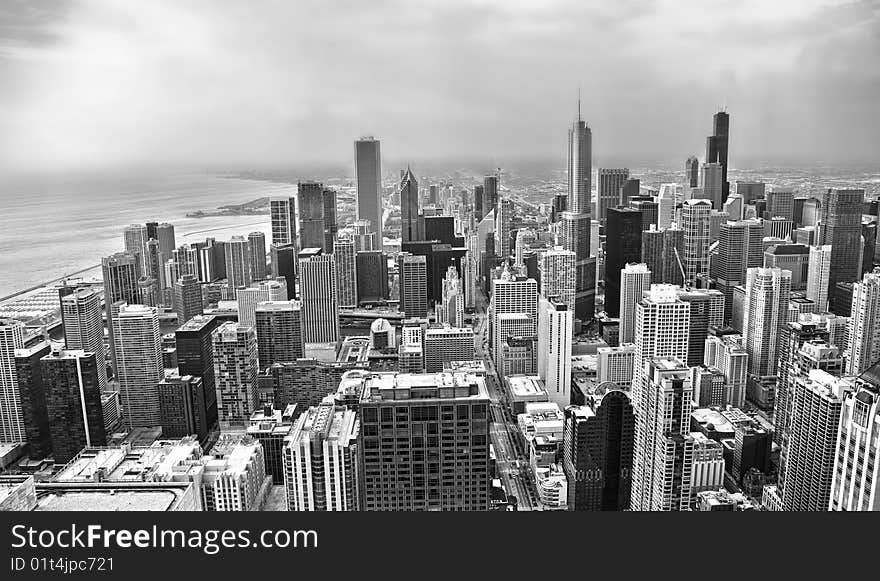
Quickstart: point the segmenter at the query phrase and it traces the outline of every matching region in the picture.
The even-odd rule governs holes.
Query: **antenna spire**
[[[581,119],[581,89],[579,85],[578,90],[578,101],[577,99],[578,105],[578,120],[580,123]]]

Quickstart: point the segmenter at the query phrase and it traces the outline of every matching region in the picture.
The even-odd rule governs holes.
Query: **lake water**
[[[295,195],[296,185],[255,180],[226,178],[203,174],[182,174],[178,175],[108,176],[0,182],[0,297],[100,264],[102,257],[124,249],[122,229],[129,223],[168,222],[174,224],[177,245],[212,237],[223,240],[237,234],[246,235],[250,232],[261,231],[270,239],[269,215],[251,216],[188,218],[184,214],[197,210],[211,210],[221,205],[243,203],[260,197],[278,195]]]

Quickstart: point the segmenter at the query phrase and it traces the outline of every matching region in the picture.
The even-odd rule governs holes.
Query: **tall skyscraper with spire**
[[[355,176],[357,188],[357,220],[369,220],[372,229],[373,243],[373,248],[381,248],[383,231],[382,182],[380,147],[380,141],[370,136],[360,138],[355,143]]]
[[[590,129],[580,116],[580,98],[578,104],[578,117],[569,129],[568,166],[568,192],[567,211],[561,214],[561,241],[564,248],[576,253],[576,282],[575,313],[578,318],[590,320],[594,315],[595,293],[595,264],[590,259],[591,181],[591,160],[592,134]]]

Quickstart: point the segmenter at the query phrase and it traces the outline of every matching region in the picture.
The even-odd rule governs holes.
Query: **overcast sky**
[[[566,126],[575,116],[578,87],[582,92],[582,113],[593,129],[594,165],[613,160],[632,165],[704,154],[712,114],[722,105],[731,113],[731,163],[788,159],[877,161],[880,143],[880,1],[790,0],[438,1],[182,0],[4,0],[0,6],[0,166],[15,170],[84,169],[173,164],[205,167],[284,166],[315,162],[350,164],[355,137],[370,134],[381,139],[385,158],[408,159],[484,157],[565,159]]]

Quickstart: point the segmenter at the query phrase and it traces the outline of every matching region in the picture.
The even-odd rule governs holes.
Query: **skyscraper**
[[[285,279],[287,291],[287,299],[292,300],[296,298],[296,289],[298,253],[295,244],[272,244],[270,248],[271,264],[271,269],[270,273],[271,277],[276,279],[281,278]]]
[[[717,257],[712,259],[710,269],[711,277],[715,280],[716,288],[723,293],[725,301],[725,309],[724,320],[729,321],[732,315],[733,299],[733,288],[745,283],[746,271],[750,268],[755,268],[763,266],[763,229],[760,220],[741,220],[722,223],[720,228]]]
[[[241,236],[233,236],[225,245],[225,258],[227,282],[229,296],[234,298],[236,289],[249,287],[253,281],[252,270],[251,248],[248,240]]]
[[[379,249],[375,251],[359,251],[356,256],[357,286],[357,294],[359,302],[369,303],[382,301],[389,298],[388,267],[387,255]]]
[[[445,364],[455,361],[470,361],[474,359],[475,351],[475,338],[473,328],[467,327],[459,328],[448,326],[437,328],[430,328],[426,329],[423,341],[423,351],[425,366],[425,372],[430,373],[443,372]]]
[[[357,211],[356,215],[359,220],[369,220],[373,230],[373,248],[381,248],[383,236],[382,174],[381,167],[380,141],[371,137],[363,137],[355,142],[355,177],[357,189]]]
[[[402,242],[406,242],[423,239],[419,230],[419,199],[418,182],[408,166],[399,185],[401,221],[401,238]]]
[[[146,225],[142,224],[130,224],[124,228],[124,244],[126,252],[136,257],[138,274],[143,275],[146,271],[147,243],[149,239]]]
[[[857,282],[860,278],[861,253],[857,250],[861,247],[861,218],[865,193],[863,189],[846,189],[830,188],[825,196],[821,209],[820,229],[821,233],[819,245],[831,244],[831,250],[829,282],[829,296],[833,295],[836,285],[841,282]]]
[[[538,354],[537,359],[538,375],[542,379],[549,398],[563,408],[571,403],[571,367],[572,339],[574,332],[574,313],[568,305],[557,297],[546,298],[542,296],[539,300],[538,315]]]
[[[860,374],[880,360],[880,269],[876,269],[871,273],[864,275],[861,282],[854,285],[853,292],[849,344],[849,356],[847,360],[847,374],[856,376]]]
[[[728,150],[729,128],[729,114],[721,110],[713,116],[713,134],[707,138],[706,157],[706,163],[712,163],[716,162],[720,164],[722,169],[721,179],[722,187],[722,203],[726,201],[729,194],[728,169]]]
[[[9,319],[0,319],[0,442],[7,443],[23,442],[27,440],[21,401],[16,374],[15,350],[24,348],[23,335],[25,325],[17,320]]]
[[[705,365],[719,370],[724,376],[726,388],[727,400],[722,405],[730,405],[740,408],[745,405],[747,375],[748,369],[748,355],[743,344],[743,337],[739,335],[726,335],[722,336],[710,335],[705,341],[704,361]]]
[[[684,232],[684,254],[683,259],[685,271],[685,283],[691,286],[695,285],[697,277],[709,273],[710,217],[712,206],[711,201],[704,199],[691,199],[684,202],[681,212],[682,220],[682,228]]]
[[[164,222],[157,225],[156,230],[156,237],[159,243],[159,250],[164,260],[166,260],[171,257],[171,253],[176,246],[175,231],[173,224]]]
[[[222,427],[246,424],[252,414],[258,407],[259,397],[257,381],[258,370],[257,347],[257,339],[254,327],[242,325],[235,322],[225,322],[212,332],[214,375],[217,393],[217,401],[218,417]]]
[[[336,267],[333,255],[323,255],[318,248],[306,248],[299,254],[299,285],[302,305],[303,339],[306,343],[323,343],[336,342],[339,336],[339,321],[337,291]]]
[[[423,318],[427,317],[428,306],[427,291],[427,265],[425,256],[416,256],[406,253],[401,253],[398,257],[398,269],[400,281],[400,310],[404,312],[405,316]]]
[[[652,273],[644,263],[627,263],[621,271],[620,276],[619,344],[630,343],[634,342],[635,332],[636,306],[642,299],[644,291],[649,290],[652,280]]]
[[[511,327],[517,327],[517,336],[537,336],[537,316],[538,304],[537,281],[520,276],[514,276],[506,267],[501,274],[501,278],[493,280],[493,290],[491,298],[490,313],[492,340],[491,344],[495,366],[499,373],[503,368],[503,344],[510,335],[510,330],[504,323],[504,316],[510,316],[521,317],[514,321],[509,321]]]
[[[14,350],[14,359],[15,373],[18,385],[22,417],[28,449],[28,457],[33,460],[39,460],[52,455],[52,439],[46,403],[46,393],[47,385],[43,378],[41,359],[52,351],[49,341],[40,341],[35,344]]]
[[[724,298],[720,291],[713,289],[676,289],[678,299],[690,305],[690,320],[688,334],[688,354],[684,361],[689,366],[695,366],[703,363],[704,351],[704,344],[712,327],[721,327],[723,322],[724,306]]]
[[[832,480],[829,510],[862,511],[880,511],[880,481],[877,477],[880,464],[880,396],[878,389],[876,370],[868,379],[854,379],[854,388],[844,395],[839,433],[837,439]]]
[[[462,287],[462,281],[454,267],[450,266],[443,281],[443,285],[441,301],[437,308],[438,318],[438,323],[445,323],[455,328],[459,328],[464,326],[464,313],[465,301],[464,290]]]
[[[118,367],[116,362],[114,330],[112,320],[114,303],[121,301],[132,304],[139,303],[137,259],[134,255],[127,253],[118,253],[102,259],[102,273],[104,292],[103,298],[104,302],[114,373],[118,373]]]
[[[286,299],[287,295],[286,282],[282,279],[280,280],[267,280],[257,282],[248,288],[236,290],[236,299],[238,306],[238,322],[244,325],[251,326],[255,326],[255,313],[257,305],[261,302],[268,301],[282,301]]]
[[[258,303],[255,310],[255,321],[259,367],[261,371],[266,369],[276,362],[292,362],[305,356],[304,351],[302,316],[302,305],[297,301],[268,301]]]
[[[106,361],[104,343],[104,330],[102,318],[101,297],[91,289],[81,288],[61,299],[62,311],[62,320],[66,347],[70,350],[83,350],[95,354],[99,386],[102,390],[107,383]]]
[[[633,481],[631,500],[631,510],[650,511],[679,511],[688,509],[691,493],[695,442],[689,430],[693,396],[688,369],[681,359],[673,357],[656,357],[646,361],[639,397],[643,405],[635,406],[636,420],[636,432]]]
[[[656,283],[671,284],[680,286],[684,284],[683,264],[684,256],[684,231],[674,223],[668,228],[659,230],[655,227],[642,232],[642,262],[646,264],[652,275],[652,281]]]
[[[616,169],[600,168],[597,171],[598,184],[597,195],[597,219],[604,224],[607,217],[607,209],[614,208],[621,204],[621,190],[626,182],[629,178],[629,168]]]
[[[774,268],[748,268],[746,276],[745,321],[744,336],[746,349],[749,356],[750,372],[758,377],[776,374],[780,331],[786,323],[786,317],[790,295],[791,277],[790,271]]]
[[[487,175],[484,177],[483,188],[483,217],[485,217],[488,213],[494,209],[496,209],[499,197],[499,180],[497,175]]]
[[[632,483],[633,449],[635,434],[635,416],[629,397],[624,391],[611,390],[604,395],[596,409],[589,405],[566,407],[563,437],[563,468],[569,483],[568,490],[568,510],[581,511],[621,511],[630,509]]]
[[[266,258],[267,254],[266,249],[265,235],[260,231],[248,233],[248,241],[251,251],[251,276],[253,280],[261,280],[265,278],[267,270],[266,265]]]
[[[641,263],[642,231],[642,216],[640,211],[630,208],[608,208],[607,213],[606,231],[609,242],[606,247],[605,262],[605,311],[609,317],[616,317],[620,316],[621,270],[629,263]]]
[[[698,158],[694,156],[691,156],[687,158],[685,165],[685,184],[691,188],[696,188],[699,184],[699,162]]]
[[[55,350],[41,359],[41,372],[45,390],[46,407],[54,460],[60,464],[68,463],[84,448],[106,446],[106,435],[101,403],[100,376],[95,353],[81,350]]]
[[[357,446],[359,422],[355,411],[335,404],[331,396],[317,406],[312,406],[300,415],[290,433],[285,439],[283,453],[287,506],[289,511],[358,511],[358,491]]]
[[[188,375],[202,378],[205,414],[207,427],[209,430],[217,421],[217,395],[214,371],[213,356],[212,333],[221,324],[221,320],[212,315],[196,315],[175,331],[175,344],[177,352],[178,368],[180,376]]]
[[[507,198],[503,198],[498,201],[496,214],[495,243],[495,247],[496,255],[504,262],[510,262],[511,253],[511,231],[514,209],[513,202]]]
[[[361,378],[359,410],[358,454],[361,510],[450,510],[481,511],[489,509],[489,395],[483,379],[477,376],[457,373],[424,374],[374,373]],[[392,438],[397,442],[394,450],[383,450],[380,445],[384,438]],[[454,438],[441,437],[447,430],[454,430]],[[403,432],[411,435],[405,438],[397,437]]]
[[[567,307],[573,315],[575,309],[576,277],[576,254],[569,250],[564,250],[560,245],[541,254],[538,259],[540,278],[540,288],[542,296],[547,298],[558,297]]]
[[[296,244],[297,240],[296,207],[296,198],[292,197],[271,197],[270,202],[271,239],[272,245],[279,245]]]
[[[817,305],[819,312],[825,312],[828,310],[829,288],[829,281],[831,266],[832,245],[823,245],[821,246],[810,246],[809,251],[809,257],[808,276],[806,294],[807,298],[814,301]]]
[[[326,247],[325,230],[327,226],[325,222],[325,205],[324,201],[325,191],[323,184],[312,181],[298,182],[297,193],[297,203],[299,219],[298,230],[301,250],[307,248],[320,248],[326,253],[332,252],[332,247]]]
[[[720,211],[726,198],[722,199],[724,197],[723,176],[724,169],[720,163],[704,163],[701,170],[703,197],[711,201],[713,209]]]
[[[594,315],[595,287],[595,262],[590,259],[590,242],[592,155],[592,131],[580,117],[580,102],[578,108],[578,119],[572,123],[568,133],[568,194],[567,211],[562,213],[562,244],[566,250],[570,250],[576,253],[576,283],[575,314],[579,319],[590,320]]]
[[[128,428],[157,426],[161,424],[157,384],[162,379],[163,371],[158,315],[156,308],[136,304],[122,306],[113,321],[117,360],[120,400],[124,410],[125,422]]]
[[[357,285],[358,280],[356,258],[355,241],[350,238],[338,239],[334,241],[333,250],[337,273],[337,290],[339,306],[343,308],[354,308],[358,306]]]
[[[203,300],[201,284],[195,276],[188,274],[179,278],[174,284],[174,305],[178,320],[178,324],[182,325],[192,317],[203,313]]]

